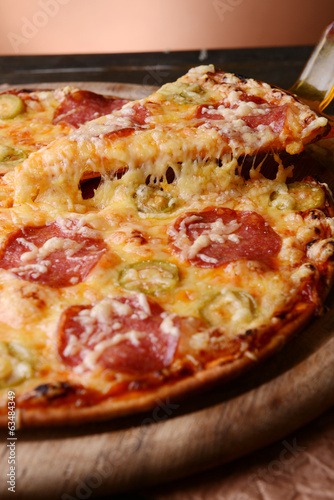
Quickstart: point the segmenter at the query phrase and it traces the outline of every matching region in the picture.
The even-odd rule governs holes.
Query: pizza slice
[[[218,71],[212,66],[201,66],[190,71],[176,82],[165,85],[146,99],[131,102],[115,113],[90,122],[73,133],[33,156],[19,168],[15,180],[15,203],[55,198],[57,203],[63,199],[66,203],[81,204],[82,198],[79,187],[91,178],[107,180],[117,178],[129,171],[129,177],[139,170],[144,180],[151,175],[152,179],[166,176],[169,166],[173,171],[175,176],[182,175],[188,170],[186,165],[196,163],[199,169],[211,162],[218,161],[233,172],[233,162],[227,160],[255,154],[285,150],[292,154],[300,152],[305,145],[329,131],[326,118],[318,116],[293,96],[263,83]]]
[[[328,130],[327,122],[292,97],[265,84],[227,74],[210,67],[195,68],[175,83],[168,84],[148,98],[125,105],[121,110],[88,123],[29,156],[15,171],[15,204],[0,211],[0,422],[6,425],[7,389],[15,391],[18,425],[66,424],[108,418],[151,408],[158,399],[183,395],[237,375],[275,351],[320,312],[333,279],[334,232],[332,196],[327,185],[311,177],[288,183],[294,166],[283,164],[278,152],[296,153]],[[239,172],[246,155],[273,154],[277,171],[268,179],[254,163],[245,179]]]

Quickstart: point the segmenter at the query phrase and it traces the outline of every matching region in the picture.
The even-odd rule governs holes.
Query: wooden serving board
[[[50,429],[46,428],[16,431],[16,499],[62,499],[94,498],[104,494],[139,488],[190,474],[234,459],[279,439],[313,419],[334,404],[334,291],[328,298],[326,312],[295,338],[279,353],[234,381],[201,394],[196,394],[182,400],[163,400],[150,412],[102,423]],[[311,173],[318,176],[334,189],[334,156],[331,141],[326,140],[297,159],[297,178]],[[135,85],[74,82],[74,86],[131,98],[142,97],[153,89]],[[14,498],[7,488],[8,457],[7,432],[1,431],[1,441],[4,445],[0,457],[0,499]],[[29,85],[29,87],[50,88],[61,84]],[[317,162],[312,158],[317,155]]]

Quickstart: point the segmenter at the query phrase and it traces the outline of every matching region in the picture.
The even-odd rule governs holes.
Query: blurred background
[[[0,31],[0,55],[95,54],[131,52],[166,51],[284,46],[299,45],[312,45],[316,43],[326,25],[334,19],[334,0],[147,0],[6,0],[1,2]]]

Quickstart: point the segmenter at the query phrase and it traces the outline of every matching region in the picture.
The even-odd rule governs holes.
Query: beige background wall
[[[226,48],[312,44],[316,42],[325,26],[334,19],[334,0],[119,0],[0,0],[0,54],[5,55],[81,53],[101,53]]]

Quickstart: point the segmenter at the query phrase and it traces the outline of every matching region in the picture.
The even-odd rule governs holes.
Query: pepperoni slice
[[[168,232],[174,251],[180,254],[182,258],[199,267],[217,267],[226,263],[243,259],[252,260],[257,260],[269,263],[281,248],[281,238],[261,216],[255,212],[243,211],[237,211],[227,208],[214,208],[198,212],[190,212],[178,218]]]
[[[240,116],[240,119],[244,121],[250,128],[254,129],[261,125],[265,125],[270,126],[273,131],[279,134],[282,130],[286,121],[288,109],[288,105],[276,106],[269,105],[265,108],[261,108],[266,112],[247,116]],[[220,107],[218,106],[231,107],[224,102],[209,106],[202,105],[197,108],[195,116],[199,119],[211,120],[213,121],[225,119],[223,115],[217,111],[218,112],[214,112]],[[245,102],[254,102],[258,104],[261,104],[265,102],[260,98],[249,96],[249,98],[243,97],[239,99]],[[238,105],[233,105],[231,109],[235,109]],[[240,95],[244,97],[244,94]]]
[[[244,102],[252,102],[258,104],[265,104],[266,102],[264,99],[258,96],[245,93],[246,92],[242,92],[240,95],[239,99]]]
[[[195,112],[195,117],[199,119],[203,118],[207,120],[222,120],[225,118],[219,112],[215,113],[215,109],[216,110],[221,106],[225,106],[223,102],[221,102],[209,106],[205,105],[199,105]]]
[[[248,126],[253,129],[261,125],[269,125],[274,132],[279,133],[281,132],[284,126],[287,117],[288,105],[284,105],[280,106],[274,106],[270,107],[266,113],[262,114],[241,117],[243,121],[245,121]]]
[[[136,130],[135,127],[126,127],[124,128],[116,129],[116,130],[109,132],[103,136],[105,137],[103,138],[113,139],[111,140],[129,136],[130,135]]]
[[[135,124],[139,125],[143,125],[146,123],[146,119],[151,116],[151,113],[148,108],[140,104],[137,103],[133,105],[132,109],[134,110],[134,114],[132,118],[132,120]]]
[[[66,225],[60,225],[55,222],[42,226],[26,226],[10,234],[0,257],[0,267],[10,271],[20,278],[31,282],[35,282],[55,288],[71,286],[83,281],[102,256],[107,251],[107,247],[102,239],[92,236],[93,230],[85,226],[80,227],[73,221],[66,221]]]
[[[105,137],[108,137],[110,139],[125,137],[129,136],[134,132],[139,129],[144,125],[146,125],[146,119],[152,115],[151,111],[146,107],[141,104],[135,103],[129,110],[129,116],[128,114],[129,122],[129,126],[124,127],[105,134]]]
[[[136,296],[115,298],[106,298],[93,306],[72,306],[63,312],[58,327],[58,352],[63,361],[69,366],[74,367],[80,365],[85,369],[93,369],[99,366],[105,368],[125,372],[142,374],[163,369],[172,363],[179,340],[179,318],[163,310],[162,306],[141,294]]]
[[[101,116],[109,114],[116,110],[121,108],[129,100],[103,96],[90,91],[78,90],[74,92],[67,94],[64,99],[56,110],[53,119],[53,124],[57,124],[63,122],[76,128],[85,123]]]

